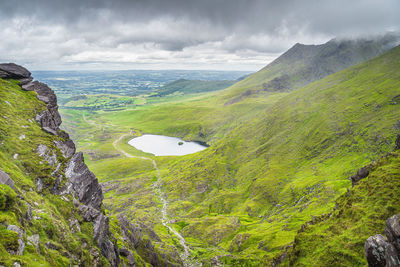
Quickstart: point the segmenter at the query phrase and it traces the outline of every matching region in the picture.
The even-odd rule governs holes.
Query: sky
[[[0,62],[14,62],[25,66],[32,70],[132,69],[194,69],[255,71],[269,63],[296,43],[311,44],[323,43],[335,37],[356,37],[383,33],[389,31],[398,31],[400,27],[400,0],[194,0],[16,0],[0,0]]]

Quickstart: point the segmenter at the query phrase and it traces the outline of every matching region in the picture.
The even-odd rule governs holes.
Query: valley
[[[250,94],[237,93],[238,97],[233,97],[231,88],[216,92],[193,93],[161,97],[139,96],[140,104],[113,111],[100,108],[94,110],[65,108],[61,110],[65,127],[72,135],[80,150],[84,151],[88,165],[102,183],[105,194],[104,202],[108,214],[116,216],[122,214],[138,225],[142,225],[158,251],[171,262],[185,259],[189,251],[189,259],[204,264],[248,265],[269,264],[279,258],[283,251],[290,251],[298,230],[306,221],[330,212],[335,204],[335,200],[351,186],[348,177],[359,168],[390,151],[397,132],[399,108],[391,102],[399,88],[396,76],[398,48],[383,56],[329,76],[293,91],[254,91]],[[208,149],[191,155],[158,157],[138,150],[128,144],[129,139],[143,134],[159,134],[206,142],[211,145]],[[364,262],[361,246],[347,264]],[[232,86],[237,89],[240,83],[247,83],[246,79]]]
[[[327,267],[400,267],[400,0],[334,1],[145,0],[54,1],[2,0],[0,4],[0,162],[0,267],[300,267],[320,266]]]

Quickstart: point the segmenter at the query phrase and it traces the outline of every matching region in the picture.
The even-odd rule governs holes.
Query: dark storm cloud
[[[125,63],[134,62],[151,63],[153,59],[169,61],[194,60],[206,65],[207,58],[211,62],[229,62],[235,64],[241,62],[260,65],[263,57],[266,64],[267,59],[285,50],[296,42],[317,43],[336,36],[359,36],[400,29],[400,0],[337,0],[333,1],[301,0],[235,0],[107,0],[66,0],[62,1],[54,0],[0,0],[0,21],[4,28],[0,30],[0,37],[4,40],[0,45],[0,60],[14,59],[28,61],[35,55],[39,56],[43,62],[120,62]]]

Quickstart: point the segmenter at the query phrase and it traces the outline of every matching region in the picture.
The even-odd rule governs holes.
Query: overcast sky
[[[400,0],[256,0],[85,0],[0,0],[0,62],[16,62],[33,70],[46,69],[205,69],[256,70],[264,66],[297,42],[308,44],[323,43],[336,36],[359,36],[400,30]]]

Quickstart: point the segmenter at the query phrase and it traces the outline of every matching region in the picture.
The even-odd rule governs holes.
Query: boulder
[[[386,251],[388,244],[384,237],[382,235],[378,234],[379,235],[372,236],[368,238],[364,246],[364,250],[369,266],[380,267],[385,267],[386,265]]]
[[[398,250],[390,243],[388,243],[388,245],[386,248],[386,253],[385,257],[386,263],[386,267],[396,267],[400,266],[400,262]]]
[[[352,187],[353,186],[359,181],[365,178],[369,175],[369,170],[368,166],[367,166],[360,168],[357,172],[357,174],[350,177],[352,183]]]
[[[0,184],[5,184],[14,189],[14,182],[7,173],[3,172],[0,168]]]
[[[388,242],[392,243],[395,247],[396,249],[400,251],[400,219],[399,215],[396,214],[386,220],[386,225],[385,232]]]
[[[29,78],[31,75],[31,73],[25,68],[16,64],[12,63],[3,63],[1,64],[0,65],[0,78],[14,79],[18,79]]]

